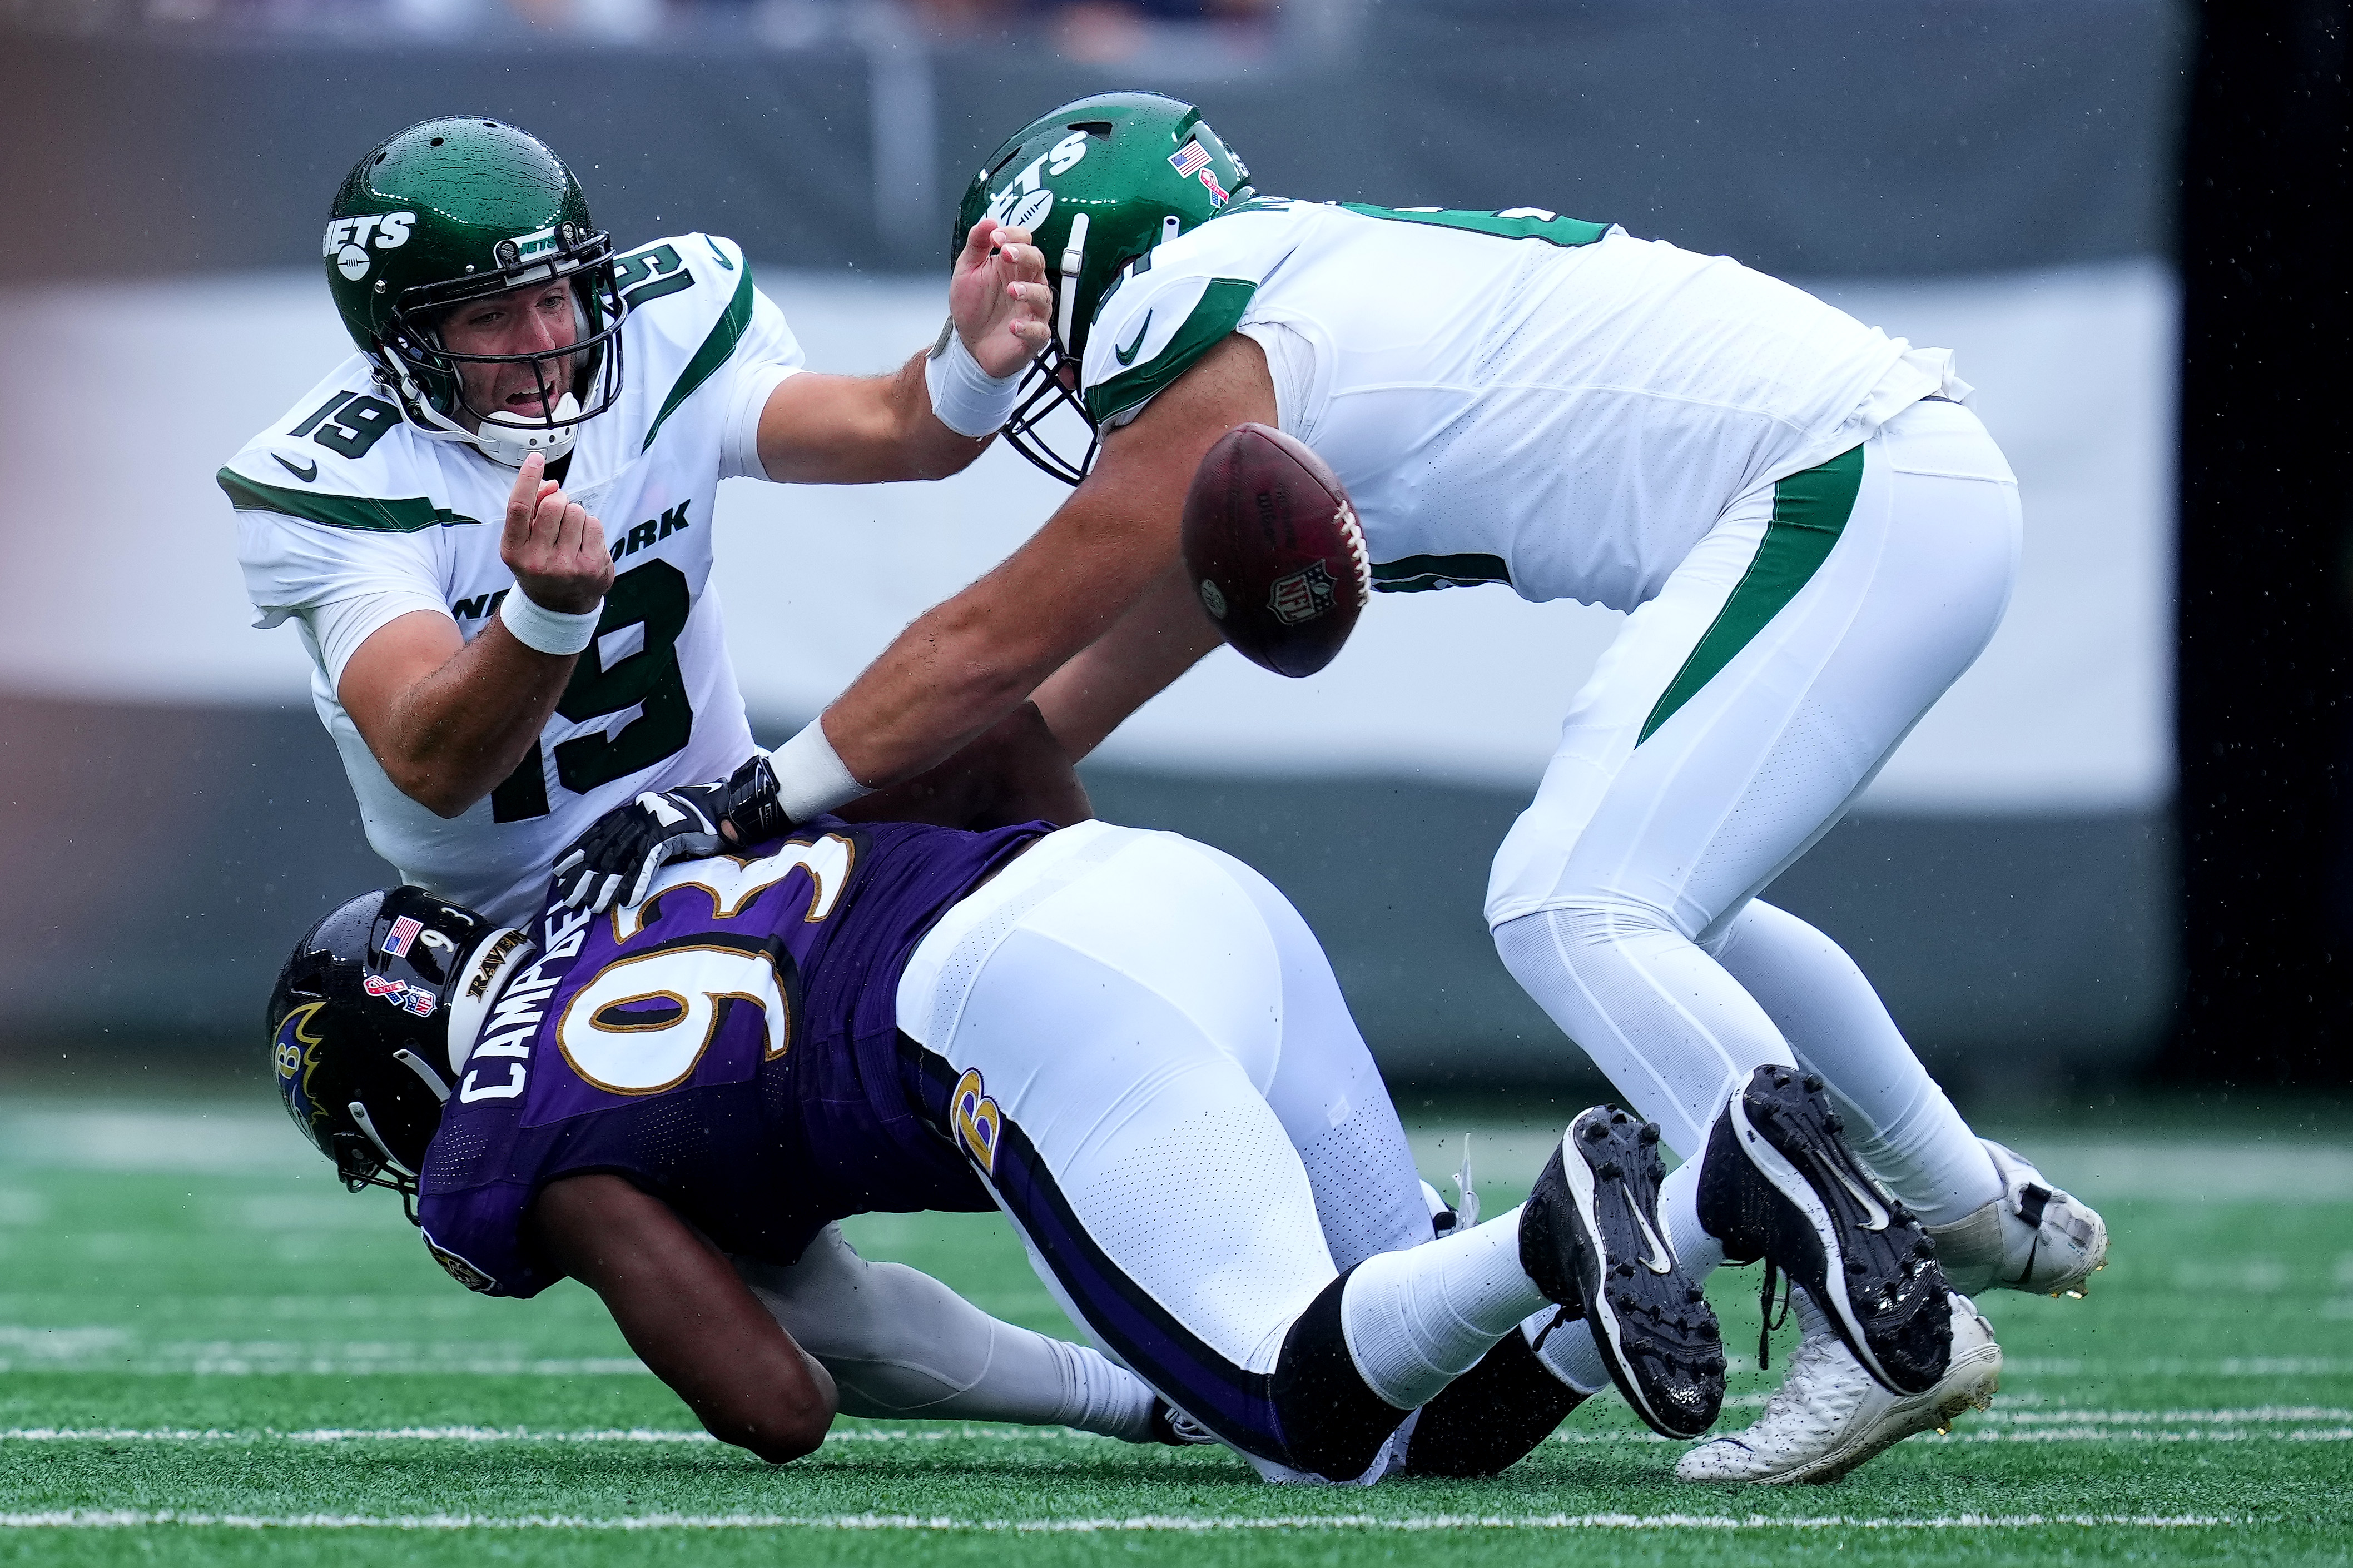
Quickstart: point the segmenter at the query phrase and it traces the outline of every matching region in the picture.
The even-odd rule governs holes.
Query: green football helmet
[[[432,120],[406,129],[374,148],[353,168],[335,197],[322,247],[329,286],[348,333],[417,427],[431,438],[471,442],[494,460],[516,467],[533,450],[554,458],[569,450],[576,425],[614,406],[623,384],[620,328],[628,311],[617,285],[610,237],[594,226],[581,187],[565,163],[537,138],[495,121],[468,117]],[[452,353],[442,343],[438,326],[453,306],[558,278],[571,279],[577,324],[575,342],[561,351],[504,355]],[[461,363],[528,363],[542,388],[539,418],[470,406],[458,369]]]
[[[1055,305],[1052,335],[1022,384],[1020,399],[1002,432],[1018,452],[1047,473],[1075,486],[1094,458],[1094,443],[1075,461],[1056,451],[1038,426],[1057,407],[1068,404],[1094,429],[1073,384],[1096,310],[1125,267],[1248,195],[1249,173],[1190,104],[1155,93],[1099,94],[1067,104],[1022,129],[997,151],[970,183],[958,208],[949,255],[960,254],[969,230],[985,217],[1029,230],[1045,257]]]

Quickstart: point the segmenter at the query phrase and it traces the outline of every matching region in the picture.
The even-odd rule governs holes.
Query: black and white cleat
[[[1952,1327],[1947,1284],[1931,1241],[1911,1213],[1883,1191],[1844,1142],[1840,1117],[1830,1108],[1820,1077],[1778,1065],[1759,1068],[1713,1127],[1699,1181],[1698,1211],[1702,1226],[1725,1243],[1728,1260],[1767,1259],[1808,1290],[1863,1367],[1883,1386],[1900,1394],[1926,1394],[1944,1379],[1951,1354]]]
[[[1521,1266],[1548,1298],[1588,1321],[1604,1364],[1636,1415],[1661,1435],[1678,1440],[1697,1436],[1715,1424],[1724,1396],[1726,1363],[1714,1311],[1666,1242],[1655,1208],[1662,1175],[1658,1128],[1611,1106],[1588,1109],[1575,1120],[1535,1183],[1520,1219]]]

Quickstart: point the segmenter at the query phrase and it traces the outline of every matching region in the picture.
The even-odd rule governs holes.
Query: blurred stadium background
[[[1995,645],[1915,734],[1864,802],[1771,895],[1844,941],[1958,1092],[2008,1096],[2171,1080],[2344,1082],[2352,912],[2337,783],[2347,760],[2348,449],[2337,368],[2347,335],[2345,5],[2123,0],[0,0],[0,1047],[21,1067],[200,1066],[252,1053],[259,1004],[291,938],[326,905],[389,875],[365,847],[290,631],[251,631],[215,468],[347,350],[317,272],[316,233],[341,173],[376,139],[427,114],[480,110],[531,128],[575,164],[600,221],[626,244],[695,227],[737,237],[820,369],[883,369],[930,340],[942,310],[951,205],[986,150],[1041,108],[1092,89],[1144,85],[1198,100],[1270,193],[1402,205],[1546,205],[1764,267],[1914,341],[1952,347],[2023,480],[2029,530],[2024,577]],[[1219,655],[1138,717],[1089,770],[1103,816],[1192,832],[1257,862],[1308,912],[1390,1072],[1429,1089],[1557,1083],[1582,1064],[1494,961],[1479,914],[1488,856],[1538,775],[1556,720],[1617,617],[1484,589],[1380,602],[1334,668],[1294,686]],[[933,488],[722,489],[721,576],[737,666],[764,738],[789,733],[913,615],[996,561],[1048,512],[1057,489],[996,451],[965,477]]]

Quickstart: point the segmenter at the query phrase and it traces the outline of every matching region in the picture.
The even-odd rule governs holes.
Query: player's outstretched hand
[[[1052,305],[1043,256],[1026,229],[1000,226],[986,217],[975,225],[952,268],[950,289],[951,315],[959,336],[987,374],[999,379],[1018,372],[1048,345]]]
[[[639,794],[634,800],[607,813],[570,845],[553,867],[558,896],[566,906],[601,913],[618,901],[625,909],[643,902],[659,868],[672,860],[711,856],[739,843],[752,844],[782,835],[793,826],[776,805],[776,784],[766,752],[757,752],[726,780]]]
[[[524,459],[508,500],[501,548],[501,559],[515,577],[517,587],[533,602],[551,611],[577,614],[596,609],[614,581],[614,570],[599,521],[567,498],[558,484],[544,479],[544,456],[534,452]]]

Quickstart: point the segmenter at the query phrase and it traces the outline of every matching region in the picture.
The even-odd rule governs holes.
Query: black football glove
[[[673,859],[707,857],[730,847],[721,826],[733,828],[734,844],[749,845],[779,836],[793,826],[776,803],[776,784],[765,753],[757,753],[725,781],[682,786],[665,792],[647,792],[604,816],[567,848],[553,868],[559,899],[569,907],[602,913],[618,900],[625,909],[642,902],[660,868]]]

